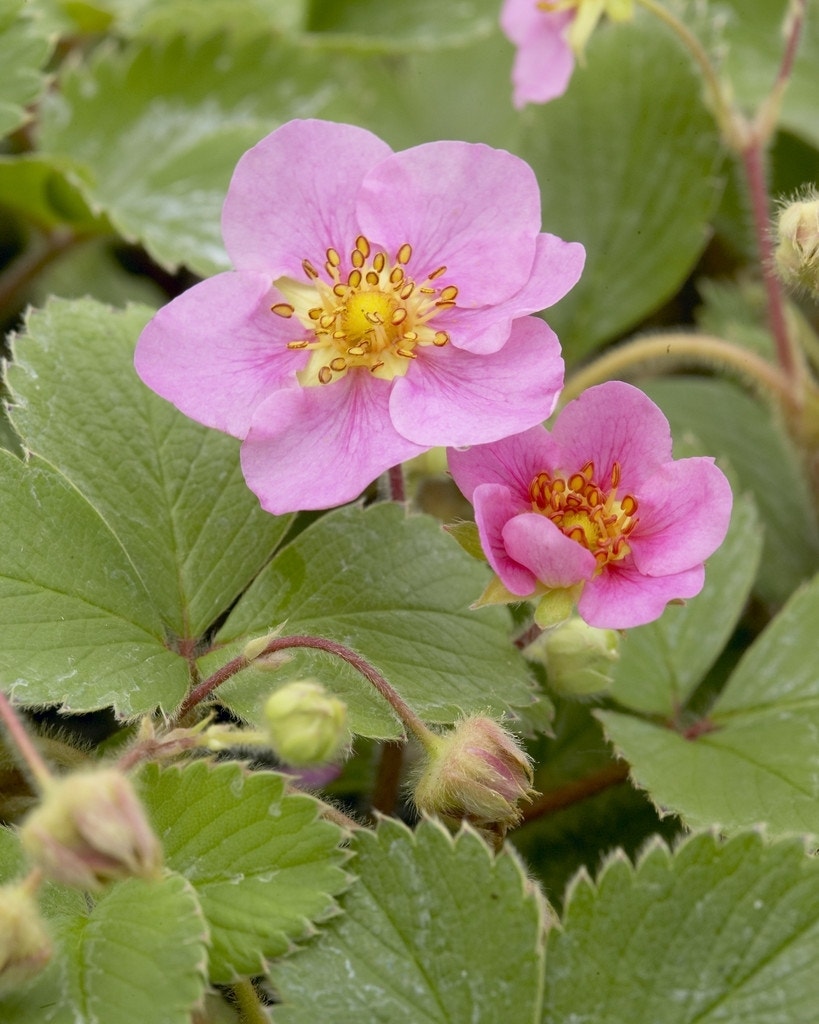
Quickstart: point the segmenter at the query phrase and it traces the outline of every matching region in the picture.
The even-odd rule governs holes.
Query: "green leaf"
[[[758,833],[746,833],[724,844],[709,834],[692,837],[671,854],[660,842],[653,845],[633,868],[621,854],[607,862],[594,885],[581,873],[571,890],[561,928],[551,931],[547,949],[544,1023],[628,1021],[632,1024],[774,1024],[814,1024],[819,987],[815,965],[819,950],[819,861],[807,855],[801,842],[792,840],[768,846]]]
[[[395,504],[383,503],[364,509],[354,506],[330,512],[311,525],[273,558],[239,602],[215,640],[224,647],[202,661],[202,673],[213,672],[250,639],[281,625],[280,636],[304,634],[329,638],[351,648],[373,665],[424,719],[450,723],[463,712],[518,709],[533,702],[534,694],[524,659],[509,641],[510,620],[505,609],[468,610],[486,585],[487,569],[465,553],[430,516],[408,515]],[[218,697],[242,717],[253,719],[262,697],[287,679],[316,676],[348,703],[353,731],[369,736],[396,737],[402,730],[385,702],[361,676],[338,658],[317,652],[291,650],[292,663],[274,677],[267,668],[250,667],[218,690]]]
[[[239,156],[285,119],[318,113],[331,88],[326,79],[326,61],[285,44],[280,38],[257,37],[252,44],[237,46],[222,34],[198,46],[181,37],[163,47],[134,46],[125,53],[103,47],[92,60],[65,72],[59,93],[43,106],[42,148],[78,187],[94,211],[103,211],[126,240],[141,242],[161,265],[173,270],[183,263],[203,276],[229,266],[220,235],[220,213],[231,174]]]
[[[68,182],[62,173],[47,160],[31,153],[13,157],[8,156],[0,157],[0,201],[4,206],[17,212],[46,229],[66,224],[84,231],[104,230],[105,225],[91,213],[77,188]]]
[[[762,535],[755,507],[748,498],[735,501],[729,533],[722,545],[707,562],[705,587],[701,593],[681,606],[669,606],[658,621],[628,631],[622,642],[611,695],[621,704],[644,713],[672,718],[686,702],[723,650],[739,620],[754,582],[762,551]]]
[[[342,833],[336,825],[317,818],[318,804],[311,796],[286,793],[286,778],[269,772],[249,773],[236,762],[212,766],[199,760],[181,769],[162,770],[151,764],[141,775],[143,798],[155,830],[163,842],[167,866],[185,876],[195,890],[210,929],[210,981],[227,984],[237,976],[262,973],[265,959],[285,954],[293,943],[315,933],[314,923],[323,920],[335,911],[333,896],[347,886],[347,876],[340,866],[345,856],[337,846]]]
[[[264,514],[241,476],[237,440],[195,424],[143,385],[132,366],[134,344],[151,311],[141,306],[118,312],[90,300],[70,302],[54,301],[28,317],[25,335],[14,340],[14,361],[7,373],[13,403],[12,418],[27,447],[53,462],[98,510],[127,551],[146,586],[157,614],[177,637],[196,639],[235,599],[276,547],[292,518]]]
[[[160,705],[172,707],[181,700],[186,688],[188,675],[184,661],[164,647],[164,628],[149,596],[121,544],[97,510],[56,468],[35,457],[27,464],[0,449],[0,684],[23,704],[61,704],[67,711],[83,711],[110,705],[127,717]]]
[[[767,409],[744,393],[735,385],[725,381],[689,378],[645,382],[644,389],[661,407],[669,419],[673,436],[683,439],[693,433],[705,452],[724,459],[741,486],[752,494],[765,530],[763,554],[756,587],[766,601],[782,604],[798,585],[819,570],[819,525],[802,464],[797,453]]]
[[[655,19],[639,18],[634,22],[607,26],[593,35],[587,50],[587,65],[576,69],[565,96],[524,112],[527,131],[519,150],[538,174],[543,194],[543,223],[546,230],[586,245],[587,259],[582,279],[547,317],[561,339],[567,361],[576,361],[637,323],[674,293],[690,271],[706,243],[708,222],[718,196],[719,144],[713,121],[701,102],[701,83],[680,45]]]
[[[0,135],[6,135],[28,119],[24,107],[36,100],[44,87],[45,79],[41,69],[48,59],[52,48],[52,43],[43,27],[31,13],[25,0],[0,0]]]
[[[360,830],[353,838],[358,882],[343,899],[344,914],[328,924],[314,944],[273,968],[272,978],[283,1000],[275,1015],[280,1024],[311,1024],[323,1018],[337,1024],[424,1022],[507,1021],[522,1024],[539,1020],[539,998],[543,935],[549,916],[539,892],[528,880],[518,859],[507,850],[495,857],[473,831],[463,831],[453,839],[437,822],[423,821],[415,834],[399,823],[385,819],[374,833]]]
[[[615,747],[632,765],[634,778],[658,806],[678,812],[691,827],[713,825],[730,832],[764,821],[772,835],[798,832],[819,833],[819,755],[815,742],[819,726],[819,677],[816,670],[816,624],[819,619],[819,576],[797,593],[746,652],[697,734],[690,738],[648,722],[613,712],[596,712]]]

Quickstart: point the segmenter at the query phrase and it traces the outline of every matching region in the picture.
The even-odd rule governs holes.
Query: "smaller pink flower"
[[[611,382],[589,389],[560,412],[551,431],[541,426],[491,444],[449,451],[449,467],[459,488],[472,503],[484,553],[512,600],[574,588],[579,595],[578,612],[593,627],[622,629],[644,624],[660,617],[668,601],[696,596],[704,584],[704,562],[722,542],[728,528],[732,504],[731,486],[710,457],[673,460],[669,424],[660,409],[641,391],[623,382]]]
[[[500,17],[501,28],[517,49],[512,72],[514,106],[519,109],[529,103],[544,103],[560,96],[565,92],[574,69],[576,59],[582,59],[589,38],[603,15],[617,21],[629,20],[634,15],[634,0],[505,0]]]

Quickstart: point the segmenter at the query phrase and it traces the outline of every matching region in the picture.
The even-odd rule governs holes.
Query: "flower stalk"
[[[5,693],[0,689],[0,717],[5,725],[9,736],[24,762],[37,786],[41,791],[47,788],[52,779],[52,774],[30,737],[22,722]]]

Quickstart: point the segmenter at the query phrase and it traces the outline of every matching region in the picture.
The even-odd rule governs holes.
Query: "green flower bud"
[[[31,812],[20,827],[20,840],[31,859],[53,881],[88,890],[98,889],[107,882],[134,876],[156,878],[161,865],[162,854],[160,845],[149,825],[143,809],[128,779],[115,768],[101,768],[77,772],[52,780],[45,791],[40,805]]]
[[[782,280],[791,287],[804,288],[819,297],[819,196],[812,190],[802,200],[791,203],[782,209],[777,225],[778,243],[775,254],[776,267]]]
[[[583,697],[607,691],[613,683],[615,666],[619,658],[620,635],[614,630],[591,627],[578,617],[573,617],[563,624],[540,635],[524,652],[530,658],[541,661],[546,667],[550,686],[559,694],[565,696]]]
[[[25,883],[14,883],[0,887],[0,995],[18,988],[42,970],[52,955],[51,941],[41,916],[37,902]]]
[[[416,781],[412,799],[421,812],[440,816],[454,822],[466,820],[482,831],[501,837],[520,820],[519,801],[531,799],[533,775],[530,759],[520,747],[513,736],[494,720],[480,715],[461,719],[448,734],[436,736],[427,748],[427,761]]]
[[[329,693],[316,681],[307,680],[289,683],[271,695],[264,707],[264,719],[271,746],[280,760],[296,768],[325,763],[339,759],[351,742],[351,735],[347,722],[347,707],[343,701]]]

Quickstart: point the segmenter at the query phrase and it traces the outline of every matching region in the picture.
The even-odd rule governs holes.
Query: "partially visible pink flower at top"
[[[517,48],[512,71],[513,91],[513,105],[519,109],[529,103],[544,103],[560,96],[565,92],[574,69],[576,58],[582,58],[587,42],[604,13],[614,20],[626,20],[633,17],[634,0],[504,0],[500,18],[501,29]]]
[[[199,283],[159,311],[141,334],[135,357],[137,372],[148,385],[194,419],[243,439],[241,462],[247,482],[270,513],[328,507],[354,499],[379,473],[432,447],[484,443],[530,427],[550,415],[563,379],[559,342],[547,324],[529,315],[558,301],[579,279],[585,256],[583,247],[541,232],[539,187],[529,165],[508,152],[457,141],[433,142],[394,154],[378,137],[358,127],[315,120],[295,120],[274,131],[239,159],[221,217],[224,242],[235,269]]]
[[[704,561],[722,543],[728,527],[733,498],[726,478],[709,457],[673,460],[669,424],[660,409],[641,391],[623,382],[611,382],[589,389],[560,412],[551,431],[541,426],[497,442],[448,453],[450,470],[460,489],[472,503],[484,553],[512,600],[572,590],[579,595],[577,611],[593,627],[621,629],[644,624],[659,617],[670,600],[694,597],[704,586]]]

